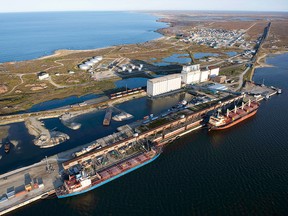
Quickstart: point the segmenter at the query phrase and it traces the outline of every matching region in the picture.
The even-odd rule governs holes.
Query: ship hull
[[[158,153],[158,154],[149,160],[144,162],[141,164],[125,171],[108,179],[95,185],[82,190],[81,191],[68,194],[62,195],[57,195],[58,198],[65,198],[82,194],[90,191],[103,185],[129,173],[150,163],[157,159],[160,155],[160,153]]]
[[[224,125],[220,126],[211,126],[209,127],[209,131],[222,130],[228,129],[229,128],[249,118],[253,116],[257,113],[258,109],[255,110],[248,114],[236,120]]]

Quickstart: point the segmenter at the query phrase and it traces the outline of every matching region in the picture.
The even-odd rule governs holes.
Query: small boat
[[[4,146],[4,150],[6,154],[7,153],[10,151],[10,143],[6,143]]]

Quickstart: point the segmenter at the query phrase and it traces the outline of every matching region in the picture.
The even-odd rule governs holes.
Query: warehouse
[[[157,78],[151,79],[147,81],[147,95],[151,97],[154,96],[169,92],[175,90],[180,89],[181,87],[181,78],[180,74],[171,74],[173,75],[169,75]]]

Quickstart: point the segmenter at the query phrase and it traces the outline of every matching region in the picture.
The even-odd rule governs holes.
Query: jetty
[[[70,138],[67,134],[57,131],[50,131],[44,127],[44,124],[36,119],[37,118],[30,117],[25,121],[25,125],[28,130],[29,134],[35,136],[35,138],[33,141],[35,145],[40,147],[41,148],[47,148],[52,147],[61,143],[64,142]]]
[[[106,109],[106,113],[103,121],[103,125],[105,126],[109,126],[111,121],[112,115],[112,111],[113,113],[112,108],[111,109],[110,107]]]

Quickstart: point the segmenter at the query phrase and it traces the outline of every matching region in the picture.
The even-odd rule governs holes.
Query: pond
[[[214,56],[215,57],[219,56],[219,54],[215,53],[211,53],[201,52],[197,52],[199,53],[194,53],[194,58],[197,59],[201,59],[201,58]]]
[[[230,57],[232,57],[238,54],[238,52],[232,51],[224,53]]]
[[[174,54],[168,57],[164,58],[163,58],[162,62],[159,62],[153,64],[156,66],[167,66],[171,64],[187,64],[191,62],[191,57],[190,59],[189,54]]]

